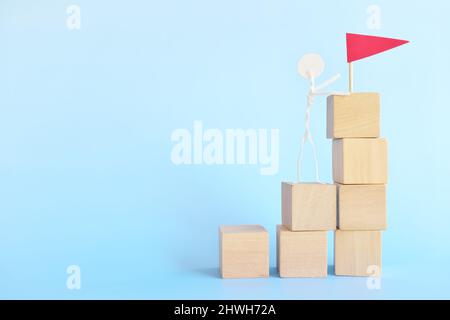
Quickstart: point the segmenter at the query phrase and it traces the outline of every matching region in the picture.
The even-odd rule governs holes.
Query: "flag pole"
[[[353,91],[353,65],[351,61],[349,64],[349,93],[352,93]]]

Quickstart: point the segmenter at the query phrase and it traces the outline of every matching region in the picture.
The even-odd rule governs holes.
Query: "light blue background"
[[[449,111],[450,3],[446,1],[292,1],[199,1],[94,1],[80,0],[72,2],[81,6],[81,31],[69,31],[66,26],[68,1],[36,1],[0,0],[0,298],[195,298],[260,299],[347,298],[450,298],[450,206]],[[280,221],[280,181],[294,179],[298,142],[303,130],[303,116],[307,83],[296,74],[296,62],[304,53],[319,52],[328,63],[322,81],[340,71],[344,77],[333,88],[346,90],[345,32],[376,34],[408,39],[411,44],[355,64],[355,90],[382,93],[382,133],[390,142],[389,229],[384,236],[382,290],[367,290],[366,279],[330,276],[326,279],[284,280],[273,274],[270,279],[225,281],[218,278],[218,226],[222,224],[263,224],[271,233],[271,265],[275,265],[275,227]],[[201,120],[206,128],[280,128],[280,174],[262,177],[257,166],[174,166],[170,160],[172,131],[180,127],[192,130],[193,120]],[[317,99],[313,115],[313,131],[318,143],[323,180],[331,181],[331,143],[325,139],[325,99]],[[66,289],[66,267],[72,264],[81,266],[82,290],[73,291]],[[371,4],[378,4],[382,11],[382,30],[368,30],[366,8]],[[304,169],[312,172],[311,153]],[[330,233],[330,265],[332,261],[332,238]]]

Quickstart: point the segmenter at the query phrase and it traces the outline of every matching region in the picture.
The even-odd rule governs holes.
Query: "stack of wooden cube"
[[[347,276],[379,276],[381,272],[381,231],[386,229],[387,140],[380,137],[380,99],[378,93],[353,93],[347,96],[333,95],[327,98],[327,137],[333,140],[333,176],[334,184],[310,183],[282,183],[282,225],[277,227],[277,266],[280,277],[295,278],[326,277],[328,268],[327,255],[327,231],[335,231],[335,274]],[[221,226],[220,231],[220,262],[221,274],[223,278],[269,277],[269,233],[261,226],[252,226]]]
[[[308,278],[313,277],[326,277],[328,272],[327,253],[327,235],[328,231],[336,229],[336,186],[331,184],[309,183],[282,183],[282,225],[277,227],[277,266],[280,277]]]
[[[337,230],[335,234],[335,274],[347,276],[379,276],[381,272],[381,231],[386,229],[386,194],[387,172],[387,140],[380,137],[380,99],[378,93],[353,93],[348,96],[329,96],[327,102],[327,137],[333,140],[333,179],[337,187]]]

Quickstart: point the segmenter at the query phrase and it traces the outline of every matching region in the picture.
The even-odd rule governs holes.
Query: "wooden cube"
[[[262,226],[252,225],[244,225],[240,226],[221,226],[219,231],[220,235],[220,262],[221,276],[224,278],[260,278],[269,276],[269,234]]]
[[[343,276],[371,276],[375,270],[378,270],[377,274],[381,276],[381,247],[382,243],[381,238],[381,231],[345,231],[337,230],[335,233],[335,274]]]
[[[294,232],[283,226],[278,226],[277,231],[277,266],[280,277],[287,278],[296,278],[327,277],[327,231],[310,231]]]
[[[386,185],[345,185],[337,184],[338,196],[338,228],[341,230],[382,230],[386,229]]]
[[[333,178],[335,182],[342,184],[387,184],[387,139],[351,139],[341,139],[333,140]]]
[[[315,231],[336,230],[336,185],[313,183],[282,183],[282,223],[292,231]]]
[[[380,98],[378,93],[353,93],[347,96],[331,95],[327,97],[327,137],[331,139],[344,138],[377,138],[380,134]]]

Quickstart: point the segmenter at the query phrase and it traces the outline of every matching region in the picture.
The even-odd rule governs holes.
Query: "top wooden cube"
[[[378,93],[353,93],[347,96],[330,95],[327,99],[327,136],[329,139],[350,138],[378,138],[380,135],[380,98]]]

